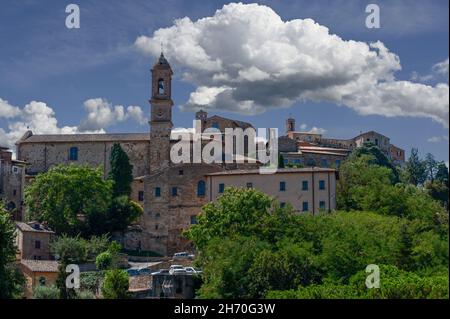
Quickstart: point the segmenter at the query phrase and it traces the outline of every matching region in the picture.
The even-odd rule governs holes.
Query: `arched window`
[[[198,182],[197,192],[197,196],[200,197],[201,197],[205,196],[206,190],[206,185],[204,181],[203,180]]]
[[[39,283],[41,286],[45,286],[46,284],[46,278],[44,277],[40,277],[39,279]]]
[[[164,81],[163,79],[159,79],[158,82],[158,94],[164,94],[165,92],[165,88]]]

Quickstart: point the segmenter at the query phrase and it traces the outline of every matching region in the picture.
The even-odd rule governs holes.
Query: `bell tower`
[[[154,65],[151,71],[152,78],[151,81],[151,98],[150,102],[151,106],[150,135],[150,173],[154,172],[162,168],[170,166],[170,136],[173,125],[172,120],[172,110],[173,102],[171,98],[171,83],[173,72],[162,51],[160,57]]]

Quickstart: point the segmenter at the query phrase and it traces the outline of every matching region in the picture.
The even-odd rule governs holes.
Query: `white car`
[[[195,269],[194,267],[185,267],[186,273],[189,274],[200,274],[203,272],[199,269]]]
[[[171,265],[169,271],[169,272],[171,275],[174,274],[175,271],[182,272],[186,272],[183,266],[181,265]]]

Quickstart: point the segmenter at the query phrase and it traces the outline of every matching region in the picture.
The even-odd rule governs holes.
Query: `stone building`
[[[173,74],[171,67],[162,53],[151,69],[151,108],[150,133],[140,134],[34,135],[28,131],[17,143],[17,157],[29,163],[27,171],[29,177],[44,171],[55,165],[71,163],[88,164],[95,167],[102,166],[106,178],[109,170],[109,157],[113,143],[120,143],[129,156],[133,169],[132,199],[139,201],[145,209],[138,223],[129,228],[120,239],[125,248],[134,250],[153,251],[163,255],[171,255],[176,252],[190,250],[192,245],[182,235],[182,231],[194,223],[203,205],[214,198],[209,195],[212,191],[209,181],[228,177],[214,174],[235,171],[232,176],[244,175],[243,179],[255,179],[255,185],[262,183],[271,184],[273,178],[285,176],[290,185],[305,178],[311,183],[307,191],[292,187],[283,195],[279,195],[278,190],[261,188],[273,196],[281,196],[283,202],[292,203],[298,210],[303,211],[303,202],[298,202],[299,198],[306,198],[308,192],[308,209],[317,212],[321,207],[327,210],[334,209],[334,198],[335,176],[333,170],[323,171],[300,170],[284,171],[282,175],[265,175],[260,177],[245,173],[256,169],[262,164],[257,161],[250,161],[249,149],[244,137],[244,154],[236,154],[231,162],[216,161],[210,164],[203,162],[195,163],[190,160],[177,163],[172,162],[170,156],[172,148],[179,140],[173,136],[172,110],[173,104],[171,82]],[[200,132],[210,127],[220,130],[220,138],[208,136],[202,138],[199,143],[201,151],[213,139],[224,144],[224,132],[226,128],[247,130],[253,126],[248,123],[214,115],[210,117],[203,111],[198,111],[194,117],[201,123]],[[326,191],[320,189],[313,196],[316,186],[315,177],[326,182]],[[189,142],[189,153],[192,158],[196,142]],[[237,186],[241,186],[241,180],[234,180]],[[329,194],[321,200],[320,194]],[[258,143],[259,147],[265,147],[264,143]],[[233,186],[233,180],[226,185]]]
[[[32,298],[34,288],[38,286],[46,286],[55,285],[58,277],[58,262],[51,260],[27,260],[25,259],[20,261],[19,266],[21,271],[25,277],[24,296],[26,299]]]
[[[45,225],[35,222],[16,222],[16,246],[18,249],[17,259],[19,260],[23,259],[34,260],[49,260],[54,259],[51,251],[50,246],[55,237],[55,233]]]
[[[352,150],[363,145],[364,143],[369,142],[379,147],[382,152],[397,165],[403,165],[405,161],[405,151],[402,149],[390,143],[390,138],[374,131],[362,133],[355,137],[350,139],[343,139],[325,138],[320,134],[308,132],[295,131],[295,118],[288,118],[286,121],[286,135],[279,138],[280,151],[284,158],[286,165],[290,164],[305,167],[312,167],[316,166],[325,167],[339,167],[340,163],[345,160]],[[287,142],[288,138],[293,142]]]
[[[272,196],[283,206],[290,204],[296,212],[302,213],[309,212],[316,214],[322,211],[330,212],[336,208],[336,175],[337,171],[333,169],[321,168],[313,168],[287,169],[278,169],[276,173],[270,176],[270,183],[267,182],[267,176],[259,174],[259,170],[236,170],[212,173],[208,174],[206,178],[209,190],[207,197],[209,201],[213,201],[223,193],[226,187],[231,186],[246,188],[254,188]]]
[[[24,188],[25,182],[25,171],[26,163],[22,161],[12,159],[12,152],[5,147],[0,147],[0,200],[4,201],[6,207],[12,214],[13,220],[22,220]]]

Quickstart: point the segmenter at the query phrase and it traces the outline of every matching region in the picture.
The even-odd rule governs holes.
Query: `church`
[[[281,205],[290,204],[299,212],[308,212],[331,211],[335,208],[336,169],[321,167],[280,169],[273,175],[262,175],[257,172],[262,163],[246,160],[247,155],[244,150],[244,160],[220,163],[184,163],[174,164],[170,157],[170,149],[179,141],[171,138],[173,128],[172,111],[174,103],[172,99],[172,82],[173,70],[162,52],[151,70],[151,116],[149,133],[95,134],[53,135],[35,135],[29,130],[17,143],[16,157],[26,164],[26,181],[31,182],[34,176],[56,165],[74,163],[102,167],[106,178],[109,171],[109,157],[114,144],[119,143],[129,156],[133,169],[132,199],[140,203],[144,208],[144,213],[137,224],[132,226],[118,239],[126,249],[158,252],[162,255],[170,255],[178,251],[191,250],[191,243],[181,235],[183,231],[195,223],[203,205],[217,198],[228,185],[247,188],[255,187],[278,199]],[[224,132],[226,128],[240,128],[244,130],[253,126],[249,123],[217,116],[209,116],[205,111],[198,111],[194,118],[201,122],[201,129],[214,128]],[[203,145],[208,141],[201,141]]]

